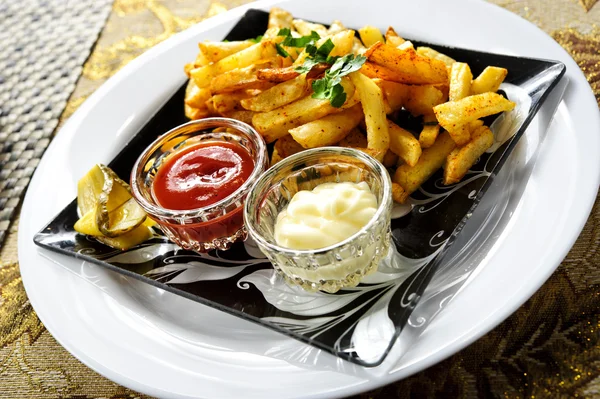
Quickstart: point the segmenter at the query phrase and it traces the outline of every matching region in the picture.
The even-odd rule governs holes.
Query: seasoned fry
[[[321,24],[311,23],[301,19],[293,19],[292,24],[296,30],[301,36],[305,36],[310,35],[311,31],[315,31],[317,33],[322,37],[327,36],[327,28]]]
[[[471,84],[471,94],[479,94],[487,92],[496,92],[499,88],[501,84],[504,80],[508,72],[505,68],[494,67],[492,66],[487,66],[484,70]]]
[[[455,62],[452,66],[450,75],[449,98],[450,101],[457,101],[470,95],[471,87],[471,83],[473,76],[469,67],[468,64],[460,62]]]
[[[232,92],[244,89],[252,89],[256,88],[261,89],[267,88],[271,86],[270,82],[264,80],[260,80],[257,76],[257,72],[267,66],[269,66],[269,63],[253,64],[243,68],[237,68],[223,73],[215,77],[210,83],[210,90],[214,93]]]
[[[460,146],[464,145],[470,141],[471,137],[471,132],[470,127],[468,122],[467,124],[458,126],[448,131],[448,132],[456,144]]]
[[[392,26],[389,26],[385,34],[385,42],[390,45],[396,47],[397,47],[405,42],[405,40],[396,33]]]
[[[383,156],[389,147],[390,140],[386,115],[383,100],[383,95],[381,89],[370,79],[359,72],[354,72],[349,75],[352,82],[355,86],[364,112],[367,131],[368,148],[379,151],[381,155],[378,159],[381,160]]]
[[[295,71],[295,67],[289,66],[290,67],[278,68],[268,68],[262,69],[257,71],[257,75],[258,79],[268,81],[275,83],[285,82],[295,78],[301,75]]]
[[[192,107],[187,104],[184,104],[184,108],[185,116],[190,119],[193,120],[204,118],[210,115],[209,111],[206,109],[200,109]]]
[[[427,47],[417,47],[416,52],[420,55],[430,58],[439,60],[445,63],[447,67],[451,67],[456,61],[450,57],[431,48]]]
[[[456,145],[448,133],[444,132],[437,139],[433,146],[424,150],[421,155],[418,162],[413,166],[406,164],[401,165],[396,171],[393,177],[393,181],[399,184],[405,191],[409,195],[415,191],[444,164],[446,158],[452,151]]]
[[[274,148],[272,153],[271,156],[270,165],[272,166],[276,164],[278,162],[284,159],[283,158],[279,153],[278,154],[277,148]]]
[[[403,105],[410,113],[416,116],[421,115],[434,115],[433,107],[443,102],[443,94],[439,89],[432,85],[425,85],[421,86],[408,86],[408,95]]]
[[[274,147],[277,151],[278,155],[282,157],[282,158],[286,158],[294,154],[306,149],[299,144],[289,135],[287,135],[278,139],[275,143]]]
[[[223,94],[216,94],[211,97],[211,101],[216,112],[222,115],[231,111],[234,111],[242,109],[240,102],[243,99],[247,98],[248,94],[244,91],[235,92]]]
[[[308,86],[306,80],[306,75],[300,75],[295,78],[278,84],[268,89],[253,97],[241,100],[241,105],[246,109],[258,112],[267,112],[292,102],[308,94]]]
[[[287,135],[290,129],[323,117],[331,113],[339,111],[340,110],[332,106],[328,100],[316,99],[308,96],[269,112],[259,113],[253,117],[253,124],[256,129],[264,138],[267,143],[272,142],[281,137]],[[354,86],[349,80],[345,78],[341,81],[348,98],[353,98],[354,92]]]
[[[347,136],[337,144],[342,147],[361,148],[366,148],[368,144],[366,136],[357,128],[353,128]]]
[[[222,73],[238,68],[243,68],[264,60],[278,56],[273,42],[267,40],[253,45],[236,53],[230,55],[215,63],[191,70],[190,76],[200,88],[209,86],[213,78]]]
[[[224,117],[226,117],[238,120],[245,123],[249,125],[252,125],[253,116],[257,114],[256,113],[252,111],[244,110],[235,110],[223,114]]]
[[[423,128],[419,136],[419,142],[422,148],[427,148],[431,147],[434,143],[439,133],[439,129],[440,127],[435,118],[435,116],[425,116],[424,119],[424,123]]]
[[[291,28],[292,26],[293,16],[288,12],[282,9],[277,7],[272,7],[269,14],[268,25],[268,29],[274,28],[278,29],[285,28]]]
[[[491,147],[494,141],[494,136],[490,129],[485,126],[481,126],[474,131],[470,142],[460,148],[455,149],[448,155],[444,172],[444,184],[448,185],[457,183],[462,179],[469,169],[486,150]]]
[[[395,82],[391,81],[381,80],[378,84],[381,88],[384,94],[385,99],[389,105],[390,113],[401,109],[405,103],[407,103],[410,94],[410,86]]]
[[[392,184],[392,196],[394,201],[398,203],[404,203],[408,197],[409,194],[398,184],[394,182]]]
[[[412,134],[389,120],[387,120],[390,140],[390,150],[404,160],[408,165],[413,166],[417,163],[422,152],[419,142]]]
[[[366,48],[370,47],[378,42],[384,43],[384,38],[379,29],[373,26],[367,25],[360,29],[359,31],[360,38]]]
[[[253,43],[249,41],[213,42],[215,41],[205,41],[198,44],[201,53],[205,59],[205,63],[217,62],[224,58],[247,48],[253,45]]]
[[[452,101],[435,106],[434,111],[438,121],[443,128],[447,130],[455,130],[462,125],[481,118],[501,112],[512,110],[516,106],[514,102],[508,100],[496,93],[487,92],[482,94],[474,95],[467,97],[457,101]]]
[[[446,83],[448,79],[446,64],[440,60],[424,57],[416,53],[414,49],[410,48],[403,50],[397,48],[383,43],[376,43],[368,49],[365,55],[371,62],[384,67],[394,75],[387,77],[381,76],[382,78],[408,84],[433,84]]]
[[[186,88],[186,90],[184,102],[191,107],[201,109],[206,107],[205,104],[207,100],[211,97],[211,93],[209,89],[203,88],[199,88],[195,85],[193,80],[190,79]]]
[[[357,126],[364,117],[361,105],[357,104],[352,107],[338,113],[328,115],[322,118],[289,130],[289,132],[295,141],[305,148],[312,148],[331,145],[337,143],[345,137],[351,130]]]

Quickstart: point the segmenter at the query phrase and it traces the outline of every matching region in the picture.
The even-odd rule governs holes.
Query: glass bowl
[[[268,167],[268,155],[264,139],[250,126],[237,120],[226,118],[207,118],[189,122],[173,129],[161,136],[148,147],[137,160],[132,170],[131,177],[132,194],[135,199],[158,225],[168,238],[183,248],[200,252],[204,252],[214,249],[226,250],[236,241],[245,239],[247,235],[243,220],[243,205],[252,185]],[[159,206],[152,193],[153,182],[160,167],[168,158],[190,146],[206,141],[223,141],[237,143],[247,150],[254,162],[254,169],[247,180],[234,192],[216,203],[200,208],[188,210],[173,210]]]
[[[272,167],[256,181],[250,192],[245,207],[244,216],[247,230],[262,251],[288,282],[299,285],[309,291],[321,290],[333,293],[342,288],[356,286],[364,276],[375,271],[379,262],[388,252],[391,240],[390,222],[392,205],[391,182],[388,172],[382,164],[370,156],[358,150],[339,147],[324,147],[300,152],[281,161]],[[295,193],[302,190],[311,190],[319,184],[330,182],[352,182],[357,183],[365,181],[377,199],[378,208],[371,220],[354,235],[334,245],[313,250],[295,250],[278,245],[274,237],[274,227],[279,213],[286,208]]]

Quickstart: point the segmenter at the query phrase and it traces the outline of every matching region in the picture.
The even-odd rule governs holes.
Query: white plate
[[[570,249],[584,225],[597,192],[600,176],[600,124],[598,108],[586,79],[568,54],[551,38],[531,24],[498,7],[477,0],[375,1],[344,0],[322,1],[291,0],[281,5],[298,17],[326,21],[336,18],[353,27],[371,24],[383,28],[393,24],[399,32],[424,41],[491,52],[559,60],[565,63],[570,84],[540,151],[528,182],[516,182],[525,190],[507,226],[496,234],[495,242],[470,281],[390,372],[381,374],[350,368],[342,372],[330,355],[320,356],[316,362],[304,364],[286,362],[272,352],[305,350],[303,344],[253,324],[73,259],[36,248],[32,236],[75,196],[76,181],[96,162],[107,162],[174,90],[183,83],[182,65],[195,57],[198,40],[223,38],[248,7],[267,9],[278,2],[260,2],[241,7],[206,21],[162,43],[130,63],[94,93],[69,120],[50,145],[34,176],[23,205],[19,230],[19,257],[24,284],[31,302],[44,325],[61,344],[84,363],[110,379],[138,391],[161,397],[279,398],[296,397],[338,397],[371,389],[397,380],[433,364],[458,351],[500,323],[533,294],[552,273]],[[531,145],[529,132],[519,145],[522,152]],[[103,289],[86,282],[81,275]]]

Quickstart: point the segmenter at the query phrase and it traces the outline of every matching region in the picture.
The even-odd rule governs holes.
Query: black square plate
[[[337,294],[311,293],[286,285],[252,242],[238,243],[231,250],[200,254],[183,250],[171,243],[159,232],[151,240],[124,252],[112,249],[92,239],[76,233],[72,228],[78,217],[75,199],[34,237],[35,243],[47,249],[88,261],[171,292],[260,324],[361,365],[374,366],[382,362],[402,329],[445,253],[452,244],[499,170],[550,92],[564,74],[565,66],[558,62],[485,53],[413,41],[416,46],[429,46],[469,65],[476,76],[488,65],[503,67],[509,71],[503,87],[504,93],[518,105],[511,113],[487,120],[487,124],[494,122],[494,134],[501,130],[503,138],[490,152],[483,155],[460,183],[446,187],[441,184],[441,172],[437,173],[411,197],[412,207],[403,212],[401,208],[395,210],[396,217],[392,221],[394,250],[380,266],[379,271],[357,287],[341,291]],[[187,121],[183,111],[184,85],[164,105],[130,141],[109,165],[122,178],[127,180],[134,162],[147,146],[161,134]],[[268,13],[250,9],[227,36],[227,40],[240,40],[257,37],[266,30]],[[400,116],[398,123],[409,130],[418,131],[421,122],[414,118]]]

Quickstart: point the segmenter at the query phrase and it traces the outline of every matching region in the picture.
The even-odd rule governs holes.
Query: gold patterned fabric
[[[533,297],[505,322],[464,350],[435,366],[403,381],[360,395],[355,398],[469,398],[480,397],[533,398],[600,398],[600,201],[597,200],[586,226],[569,254],[555,273]],[[57,343],[44,328],[28,301],[22,283],[17,262],[16,239],[18,219],[10,228],[7,239],[0,253],[0,398],[145,398],[102,377],[79,362]],[[238,1],[182,0],[115,0],[112,12],[95,49],[85,65],[75,91],[62,115],[62,122],[99,86],[129,61],[169,36],[206,18],[238,5]],[[595,0],[493,0],[499,5],[531,21],[550,34],[572,55],[584,72],[600,104],[600,27],[600,7]]]

